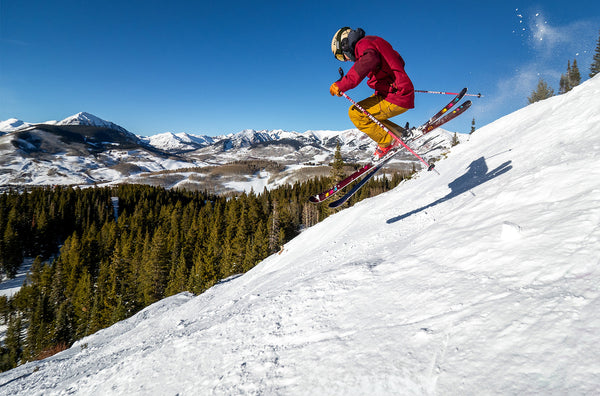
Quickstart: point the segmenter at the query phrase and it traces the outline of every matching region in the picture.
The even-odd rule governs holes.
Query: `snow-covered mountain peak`
[[[85,112],[79,112],[60,121],[46,121],[41,124],[54,125],[76,125],[93,126],[118,130],[121,131],[126,131],[125,129],[111,122],[102,119],[92,114]],[[5,132],[12,132],[26,128],[35,125],[15,118],[11,118],[5,121],[0,121],[0,131]]]
[[[82,125],[99,126],[103,126],[110,125],[110,123],[92,114],[85,112],[80,112],[76,114],[66,118],[58,122],[58,125]]]
[[[112,122],[104,120],[92,114],[85,112],[80,112],[56,123],[56,125],[82,125],[99,127],[112,129],[128,133],[124,128]]]
[[[30,124],[24,122],[24,121],[14,118],[10,118],[10,119],[4,121],[0,121],[0,132],[14,132],[14,131],[26,128],[30,126]]]

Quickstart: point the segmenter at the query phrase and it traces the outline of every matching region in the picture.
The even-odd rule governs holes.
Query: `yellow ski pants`
[[[396,124],[387,119],[398,115],[404,113],[407,109],[386,101],[382,96],[374,95],[357,103],[393,132],[401,134],[402,128]],[[393,138],[354,105],[349,108],[349,116],[354,125],[360,130],[366,134],[380,146],[385,147],[392,143]]]

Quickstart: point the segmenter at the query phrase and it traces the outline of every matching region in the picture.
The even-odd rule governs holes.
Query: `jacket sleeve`
[[[374,49],[370,48],[365,50],[345,76],[341,80],[337,82],[337,84],[341,91],[346,91],[354,88],[359,85],[362,80],[370,73],[378,69],[381,62],[380,54]]]

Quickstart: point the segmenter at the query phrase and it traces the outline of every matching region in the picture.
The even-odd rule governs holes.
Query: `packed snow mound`
[[[6,394],[50,395],[55,394],[332,394],[336,395],[395,394],[597,394],[600,381],[600,258],[600,132],[600,75],[565,94],[535,103],[478,130],[469,141],[459,145],[437,167],[442,176],[426,171],[394,190],[355,205],[310,228],[246,274],[226,280],[198,297],[183,293],[153,305],[129,319],[81,340],[68,350],[42,361],[32,362],[0,375],[0,390]]]

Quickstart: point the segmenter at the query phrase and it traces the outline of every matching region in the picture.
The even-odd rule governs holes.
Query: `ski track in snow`
[[[600,76],[596,77],[566,94],[533,104],[478,130],[469,141],[454,148],[448,158],[438,163],[441,176],[425,171],[390,192],[359,203],[309,229],[246,274],[228,279],[199,296],[183,293],[158,302],[129,319],[77,342],[72,348],[42,361],[29,363],[0,375],[0,394],[218,394],[284,395],[295,394],[359,395],[403,394],[454,395],[508,394],[598,394],[600,390],[600,260],[598,254],[600,243]]]

